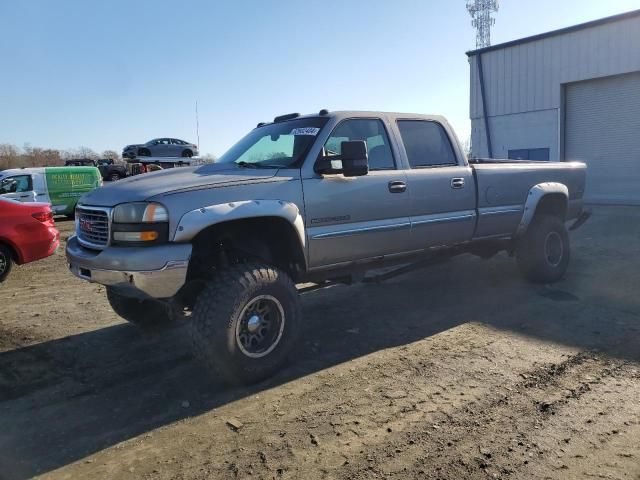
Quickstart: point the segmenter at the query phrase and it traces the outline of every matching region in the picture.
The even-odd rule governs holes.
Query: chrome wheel
[[[284,310],[279,300],[269,295],[261,295],[252,299],[243,309],[240,315],[240,319],[236,325],[236,342],[242,353],[251,358],[258,358],[266,356],[274,350],[282,338],[285,322]]]
[[[564,249],[562,239],[557,232],[549,232],[546,237],[544,251],[545,249],[545,257],[550,266],[557,267],[561,263],[564,253]]]

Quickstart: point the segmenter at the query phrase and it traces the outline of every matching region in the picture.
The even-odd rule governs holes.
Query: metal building
[[[581,160],[588,164],[588,181],[585,199],[594,203],[640,204],[640,9],[551,32],[468,52],[471,76],[470,113],[472,125],[472,156],[480,157],[514,158],[540,160]]]

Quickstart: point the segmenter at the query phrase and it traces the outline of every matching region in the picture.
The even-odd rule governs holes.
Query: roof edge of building
[[[466,52],[466,55],[469,57],[487,52],[510,47],[546,38],[584,29],[606,24],[637,17],[640,17],[640,9],[614,15],[571,26],[555,30],[494,45]]]

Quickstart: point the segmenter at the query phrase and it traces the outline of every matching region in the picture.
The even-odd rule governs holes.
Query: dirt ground
[[[521,280],[514,262],[504,254],[488,261],[466,256],[377,285],[340,286],[305,294],[302,299],[306,327],[291,364],[275,378],[250,388],[226,388],[191,359],[185,326],[149,336],[120,320],[109,308],[102,287],[77,280],[67,272],[62,250],[47,260],[17,268],[0,289],[0,479],[49,478],[197,479],[204,478],[306,479],[458,479],[511,478],[560,479],[575,478],[640,479],[640,207],[599,207],[584,228],[572,233],[572,259],[566,279],[552,286],[532,286]],[[60,221],[63,238],[71,234],[72,222]]]

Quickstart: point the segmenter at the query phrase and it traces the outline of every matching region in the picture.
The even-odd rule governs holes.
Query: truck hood
[[[196,167],[182,167],[138,175],[114,182],[94,190],[82,196],[80,200],[81,204],[96,206],[113,206],[121,203],[146,200],[164,194],[192,189],[220,187],[265,181],[274,177],[277,173],[278,169],[267,169],[261,170],[241,168],[233,164],[213,164]]]

